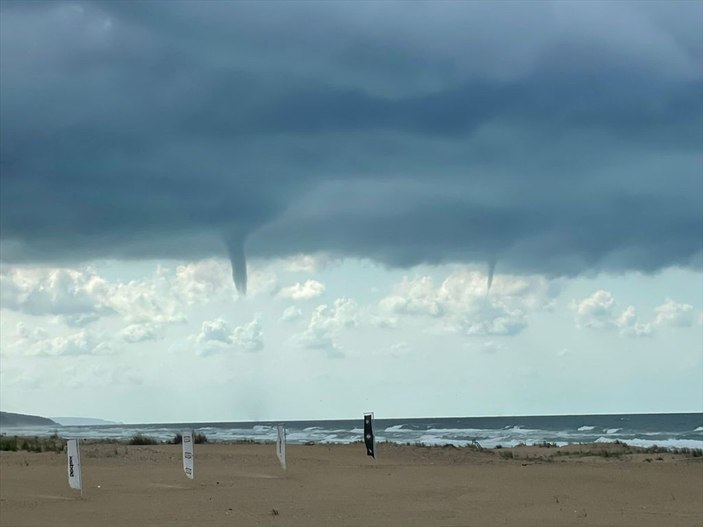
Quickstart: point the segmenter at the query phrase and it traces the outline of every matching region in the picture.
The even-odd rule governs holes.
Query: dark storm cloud
[[[98,258],[194,257],[230,253],[239,285],[245,287],[243,244],[250,255],[269,257],[305,251],[332,251],[404,266],[422,262],[479,261],[505,269],[559,274],[632,269],[652,271],[671,265],[700,265],[703,212],[702,176],[703,107],[701,6],[699,2],[457,3],[38,2],[3,2],[0,20],[0,134],[0,234],[4,261],[50,261]]]

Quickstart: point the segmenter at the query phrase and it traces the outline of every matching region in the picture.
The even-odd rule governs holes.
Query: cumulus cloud
[[[3,302],[3,307],[32,315],[62,315],[78,321],[81,317],[91,317],[115,312],[113,307],[109,305],[110,289],[108,282],[97,275],[93,269],[87,268],[82,270],[68,269],[46,269],[11,268],[0,271],[0,292]]]
[[[623,311],[618,313],[617,303],[610,292],[603,290],[597,290],[592,295],[572,304],[572,308],[575,312],[576,327],[597,330],[617,330],[622,336],[639,337],[651,336],[653,332],[651,324],[640,322],[634,306],[627,306]]]
[[[156,340],[160,338],[155,324],[150,324],[132,324],[122,329],[119,334],[119,337],[128,343],[136,343],[153,340]]]
[[[232,331],[227,323],[224,319],[220,318],[210,321],[204,321],[201,326],[201,330],[197,337],[197,343],[212,342],[230,343],[231,339]]]
[[[200,332],[194,338],[196,354],[204,356],[219,352],[229,351],[239,349],[249,352],[258,352],[264,347],[262,326],[258,317],[247,324],[233,328],[222,318],[202,322]]]
[[[174,290],[178,296],[189,304],[203,303],[211,300],[216,296],[226,293],[232,294],[234,289],[231,277],[231,271],[228,263],[224,260],[211,258],[177,266],[175,271]]]
[[[303,283],[299,282],[291,286],[283,288],[279,293],[279,296],[295,300],[308,300],[316,298],[322,295],[325,290],[325,286],[321,282],[314,280],[308,280]]]
[[[301,309],[296,306],[288,306],[283,312],[281,316],[280,320],[288,322],[297,320],[301,319],[303,314]]]
[[[39,327],[29,327],[23,322],[18,322],[16,326],[16,336],[22,339],[30,341],[35,341],[42,340],[48,337],[48,333],[43,328]]]
[[[677,303],[668,298],[665,303],[655,308],[656,315],[655,324],[659,326],[684,327],[692,326],[694,321],[694,309],[692,305]]]
[[[618,317],[616,321],[616,325],[620,330],[620,334],[624,336],[637,337],[647,337],[653,335],[653,329],[650,323],[643,323],[639,322],[636,310],[633,306],[628,306]]]
[[[52,336],[42,328],[36,327],[30,328],[20,321],[17,326],[17,334],[18,338],[11,346],[13,352],[18,355],[48,357],[113,354],[115,350],[113,343],[101,335],[96,334],[86,329],[66,335]]]
[[[701,263],[702,184],[700,174],[702,134],[700,12],[697,2],[398,3],[294,2],[277,4],[275,18],[264,4],[236,2],[2,2],[0,21],[0,156],[3,176],[0,197],[0,253],[7,262],[55,262],[101,258],[200,258],[231,253],[241,287],[252,285],[243,272],[244,254],[266,258],[318,252],[366,258],[397,266],[442,262],[497,261],[499,270],[512,273],[574,274],[596,270],[656,270],[670,265],[695,266]]]
[[[232,337],[233,344],[237,347],[250,352],[260,351],[264,346],[262,325],[259,319],[256,318],[243,326],[236,327],[233,332]]]
[[[426,315],[437,317],[443,315],[443,306],[438,300],[434,285],[431,277],[426,276],[411,280],[406,277],[398,288],[397,294],[389,296],[381,300],[380,305],[382,311],[399,314],[415,314]]]
[[[339,358],[344,357],[343,351],[337,340],[337,336],[345,329],[351,329],[358,326],[358,306],[354,300],[347,298],[338,298],[331,306],[326,304],[320,305],[313,311],[308,325],[303,333],[293,337],[301,346],[312,349],[319,349],[324,351],[329,358]]]
[[[514,335],[521,332],[527,325],[528,312],[550,309],[559,291],[557,286],[540,277],[520,277],[504,275],[495,276],[490,294],[487,290],[487,278],[485,274],[475,271],[460,270],[452,273],[437,286],[430,276],[406,278],[396,286],[394,293],[379,301],[379,310],[392,320],[396,317],[421,316],[433,318],[443,325],[445,330],[468,335]]]
[[[15,266],[0,270],[0,291],[4,308],[35,316],[54,316],[71,326],[84,326],[104,316],[118,315],[130,323],[156,323],[161,324],[182,322],[186,319],[179,309],[177,300],[171,292],[171,285],[161,270],[153,278],[126,282],[111,282],[102,277],[92,268],[31,268]]]
[[[611,293],[604,290],[598,290],[590,296],[585,298],[579,302],[572,304],[572,308],[575,309],[576,322],[578,327],[596,329],[610,329],[616,326],[616,317],[614,313],[616,303]]]

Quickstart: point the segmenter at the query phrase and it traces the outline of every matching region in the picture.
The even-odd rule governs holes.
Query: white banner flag
[[[278,424],[277,427],[276,454],[281,465],[284,470],[288,469],[287,468],[286,463],[286,439],[285,426],[282,424]]]
[[[81,490],[82,494],[82,487],[81,468],[79,448],[79,441],[76,439],[71,439],[67,441],[68,469],[68,479],[70,487],[74,489]]]
[[[184,471],[188,478],[194,479],[194,466],[193,443],[193,435],[192,431],[182,433],[183,466]]]

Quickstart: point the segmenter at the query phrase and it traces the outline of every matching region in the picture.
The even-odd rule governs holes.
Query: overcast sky
[[[82,415],[125,421],[185,421],[354,417],[373,409],[378,417],[689,411],[703,411],[703,2],[430,2],[0,1],[0,405],[3,410],[50,415]]]

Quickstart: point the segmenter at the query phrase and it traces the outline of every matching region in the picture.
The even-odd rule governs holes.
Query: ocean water
[[[483,447],[509,447],[521,444],[531,445],[544,442],[555,443],[560,446],[583,443],[603,443],[619,441],[635,446],[647,447],[652,446],[684,448],[703,448],[703,413],[679,414],[641,414],[490,417],[375,419],[376,440],[402,444],[445,445],[463,446],[476,442]],[[190,429],[206,434],[209,441],[238,441],[275,442],[277,421],[266,422],[171,423],[167,424],[134,424],[16,428],[3,428],[0,432],[9,435],[50,435],[55,431],[64,438],[125,439],[139,433],[164,441],[171,440],[178,431]],[[285,421],[288,444],[301,444],[310,442],[328,444],[333,443],[344,444],[362,440],[363,420],[361,415],[359,419],[345,420]]]

